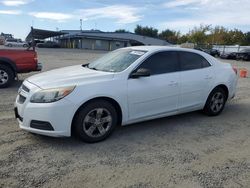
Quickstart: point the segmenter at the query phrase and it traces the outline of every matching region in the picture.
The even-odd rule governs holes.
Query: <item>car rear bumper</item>
[[[37,67],[36,71],[41,71],[43,67],[42,63],[40,62],[37,63]]]

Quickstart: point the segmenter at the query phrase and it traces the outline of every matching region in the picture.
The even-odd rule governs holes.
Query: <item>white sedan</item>
[[[237,71],[227,63],[222,63],[204,52],[188,49],[168,47],[152,46],[140,46],[119,49],[105,55],[101,58],[86,65],[79,65],[62,68],[38,74],[27,79],[23,83],[19,91],[15,104],[15,114],[18,119],[20,128],[34,133],[51,136],[70,136],[74,133],[84,141],[89,142],[95,142],[100,141],[108,137],[117,125],[125,125],[137,122],[198,110],[203,110],[207,115],[214,116],[220,114],[224,107],[227,100],[231,99],[235,96],[237,80]]]

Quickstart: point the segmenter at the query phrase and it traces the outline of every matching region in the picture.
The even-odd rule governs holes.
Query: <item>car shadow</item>
[[[152,135],[153,134],[158,135],[162,133],[170,134],[172,131],[180,126],[184,126],[182,122],[188,122],[192,119],[194,121],[198,121],[206,116],[202,115],[199,111],[193,112],[184,114],[161,118],[132,124],[124,126],[117,126],[115,130],[112,135],[105,140],[100,142],[88,144],[78,139],[74,136],[70,137],[52,137],[34,134],[41,142],[55,145],[59,145],[63,144],[65,146],[69,146],[74,148],[81,147],[84,145],[100,145],[112,143],[117,143],[125,141],[129,142],[129,138],[133,137],[134,141],[138,139],[139,140],[143,137],[148,134]],[[191,125],[195,127],[195,124]]]
[[[22,85],[23,81],[24,80],[17,80],[15,81],[14,81],[12,85],[11,84],[10,88],[18,88]]]
[[[111,147],[127,146],[140,143],[141,144],[151,144],[157,142],[162,139],[167,143],[173,139],[179,139],[185,137],[187,137],[182,139],[196,139],[192,137],[195,137],[202,139],[202,135],[213,134],[215,135],[228,129],[228,130],[234,127],[232,121],[234,118],[235,111],[242,112],[247,113],[246,109],[250,109],[248,104],[243,105],[235,103],[231,103],[224,110],[222,114],[218,116],[210,117],[205,115],[199,111],[191,112],[183,114],[161,118],[125,126],[118,126],[111,136],[105,140],[97,143],[88,144],[74,137],[66,138],[56,138],[44,136],[36,135],[33,138],[37,140],[39,144],[44,145],[47,147],[52,147],[56,149],[65,151],[67,150],[73,150],[78,152],[82,151],[83,153],[85,149],[90,150],[94,152],[93,148],[94,149],[102,150],[102,148],[106,148],[107,145]],[[242,117],[246,115],[242,113]],[[225,120],[228,121],[225,125]]]
[[[2,90],[3,91],[8,91],[6,92],[11,91],[18,90],[18,89],[22,84],[23,80],[15,80],[11,85],[6,88],[1,88],[0,91]]]

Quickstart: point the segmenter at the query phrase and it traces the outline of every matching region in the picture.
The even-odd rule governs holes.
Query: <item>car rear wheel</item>
[[[225,91],[222,88],[218,87],[219,88],[215,88],[210,94],[206,102],[205,107],[204,106],[203,112],[210,116],[214,116],[218,115],[223,111],[226,101],[227,100]]]
[[[81,108],[76,115],[74,123],[74,130],[76,135],[82,140],[89,143],[98,142],[103,140],[107,138],[112,132],[117,124],[117,113],[113,105],[108,102],[104,100],[97,100],[87,104],[82,107]]]
[[[14,74],[10,67],[4,65],[0,65],[0,88],[5,88],[9,86],[14,80]]]

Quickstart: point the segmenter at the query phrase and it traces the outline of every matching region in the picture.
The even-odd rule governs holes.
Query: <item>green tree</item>
[[[169,43],[176,44],[177,44],[178,40],[180,37],[180,33],[179,31],[169,30],[171,29],[167,29],[163,31],[159,34],[159,38],[163,39],[169,42]]]
[[[215,26],[212,30],[211,28],[211,33],[208,37],[208,41],[210,44],[214,44],[223,45],[227,43],[229,35],[228,37],[228,30],[222,26]]]
[[[128,33],[130,32],[124,29],[118,29],[114,31],[117,33]]]
[[[139,25],[137,25],[134,31],[135,33],[136,34],[146,36],[153,37],[157,38],[155,37],[158,37],[158,30],[152,27],[147,27],[149,26],[144,27]]]
[[[204,44],[208,43],[208,32],[211,32],[211,26],[209,25],[200,25],[199,27],[195,27],[190,31],[188,35],[189,35],[189,39],[191,43],[192,42],[196,44]]]
[[[233,44],[242,45],[244,42],[245,36],[243,32],[237,29],[233,29],[235,30],[230,30],[228,33],[229,37],[228,38],[227,44]]]
[[[189,38],[188,34],[186,34],[181,36],[178,38],[178,39],[177,43],[180,44],[184,43],[189,42]]]
[[[243,45],[250,45],[250,32],[246,32],[245,34],[244,32],[244,38]]]

